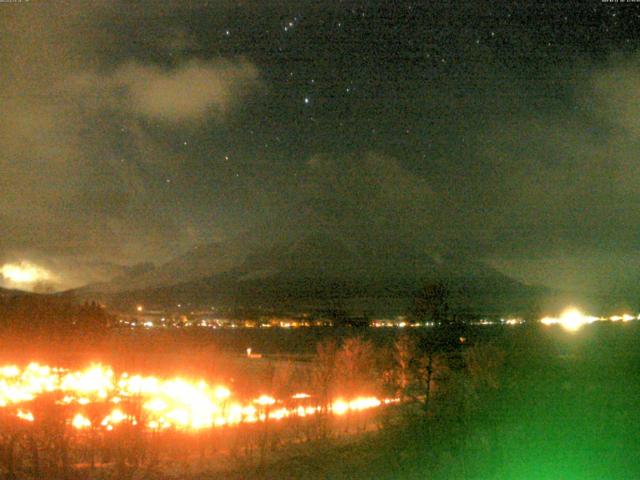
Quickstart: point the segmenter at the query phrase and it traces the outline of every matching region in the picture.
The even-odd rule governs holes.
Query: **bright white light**
[[[574,331],[580,328],[583,324],[588,323],[587,319],[581,312],[576,309],[571,309],[564,312],[563,313],[560,318],[560,322],[563,327],[568,330]]]
[[[559,318],[551,317],[542,318],[540,322],[546,325],[559,324],[568,331],[575,331],[582,327],[583,325],[592,323],[600,319],[599,318],[585,315],[577,309],[573,308],[569,308],[563,312]]]
[[[25,261],[17,263],[8,263],[3,265],[0,269],[0,275],[11,283],[18,284],[31,284],[39,281],[43,281],[52,279],[51,273],[45,269]]]

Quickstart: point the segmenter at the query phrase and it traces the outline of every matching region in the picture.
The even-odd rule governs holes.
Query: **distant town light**
[[[561,325],[568,330],[574,331],[580,328],[586,323],[588,323],[588,319],[579,311],[575,309],[570,309],[572,310],[565,311],[560,318]]]
[[[569,308],[564,311],[559,318],[551,317],[542,318],[540,322],[546,325],[558,324],[568,331],[575,331],[581,328],[583,325],[592,323],[599,320],[599,318],[585,315],[576,308]]]

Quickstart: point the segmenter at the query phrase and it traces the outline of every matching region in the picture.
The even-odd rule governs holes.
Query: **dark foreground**
[[[569,480],[638,479],[640,473],[640,324],[600,324],[585,327],[580,332],[568,333],[559,328],[530,328],[508,329],[499,340],[507,355],[499,389],[476,400],[482,403],[464,421],[453,426],[435,422],[428,434],[424,428],[392,429],[375,434],[328,445],[317,445],[301,450],[298,454],[258,470],[238,472],[233,478],[362,478],[502,479]]]
[[[640,330],[637,325],[603,324],[589,326],[576,333],[567,333],[558,328],[547,331],[527,349],[516,351],[495,411],[496,438],[499,442],[494,451],[485,458],[476,460],[477,474],[468,478],[515,479],[640,479],[640,444],[637,439],[640,431]]]
[[[411,402],[379,410],[379,415],[334,424],[325,435],[305,434],[291,437],[269,429],[270,442],[240,442],[242,449],[222,448],[214,455],[200,456],[198,445],[175,439],[166,446],[161,461],[114,476],[113,464],[93,470],[77,465],[69,475],[59,475],[55,478],[84,479],[139,478],[201,480],[217,478],[246,479],[388,479],[567,480],[640,479],[640,395],[640,324],[594,324],[572,333],[558,327],[524,326],[468,330],[468,340],[454,355],[444,360],[441,378],[436,367],[435,390],[427,413],[410,409]],[[134,372],[163,367],[167,376],[176,367],[209,378],[237,377],[236,388],[241,388],[241,376],[262,387],[269,384],[264,365],[273,366],[290,362],[271,359],[246,361],[230,354],[240,347],[228,348],[227,338],[153,335],[127,338],[116,335],[82,349],[76,343],[63,350],[55,341],[47,348],[30,340],[21,343],[7,339],[0,355],[3,361],[32,359],[50,362],[69,352],[64,364],[82,364],[90,359],[125,364]],[[477,363],[488,368],[469,371],[469,354],[478,346],[504,359],[497,368],[486,362]],[[299,350],[273,344],[273,351],[301,351],[301,370],[313,369],[314,361],[307,361],[311,347]],[[356,332],[368,335],[378,345],[394,346],[392,332]],[[255,332],[252,338],[232,337],[241,345],[250,342],[269,352],[268,343]],[[301,332],[284,340],[295,340],[291,345],[314,345],[318,338],[308,338]],[[267,430],[256,424],[255,439],[267,438]],[[2,430],[0,438],[4,447],[10,443],[10,432]],[[8,464],[8,449],[0,449],[2,465]],[[31,474],[27,467],[25,478],[54,478]],[[340,331],[314,333],[337,336]],[[229,432],[236,441],[241,433]],[[486,373],[494,376],[482,384]],[[466,367],[455,366],[462,358]],[[249,444],[256,451],[246,452]],[[0,468],[0,479],[7,472]]]

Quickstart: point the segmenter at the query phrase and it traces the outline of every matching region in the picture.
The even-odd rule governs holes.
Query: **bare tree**
[[[414,382],[414,373],[413,364],[415,361],[415,353],[416,347],[414,339],[405,334],[403,334],[396,339],[393,346],[393,359],[394,363],[393,374],[394,394],[399,398],[401,402],[405,402],[410,395],[411,386]]]
[[[375,358],[373,345],[369,341],[365,341],[358,337],[355,337],[346,339],[337,354],[336,360],[337,374],[337,382],[341,393],[353,396],[368,394],[376,389],[377,378],[375,364]]]
[[[412,312],[416,319],[423,322],[432,322],[438,326],[447,325],[453,321],[450,303],[451,292],[447,284],[442,281],[427,284],[415,297]]]
[[[407,408],[413,405],[421,406],[417,411],[426,416],[431,414],[432,405],[436,395],[441,391],[450,371],[448,358],[446,354],[438,349],[438,344],[432,341],[422,341],[420,344],[413,338],[405,334],[398,337],[393,347],[393,382],[395,394]],[[409,412],[414,411],[409,408]]]
[[[327,432],[326,427],[326,423],[329,406],[333,396],[335,387],[337,346],[334,340],[325,340],[317,344],[316,351],[316,356],[312,373],[312,383],[317,394],[320,410],[320,414],[317,416],[319,424],[319,430],[320,436],[326,436]]]

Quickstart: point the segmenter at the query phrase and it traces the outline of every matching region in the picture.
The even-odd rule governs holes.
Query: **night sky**
[[[585,2],[342,2],[338,1],[42,2],[0,3],[0,263],[27,261],[47,269],[60,289],[105,278],[114,266],[149,261],[161,263],[197,245],[257,232],[269,240],[312,230],[364,235],[371,243],[402,241],[434,253],[453,250],[483,261],[522,281],[560,287],[607,289],[633,280],[639,267],[640,181],[640,4]]]

